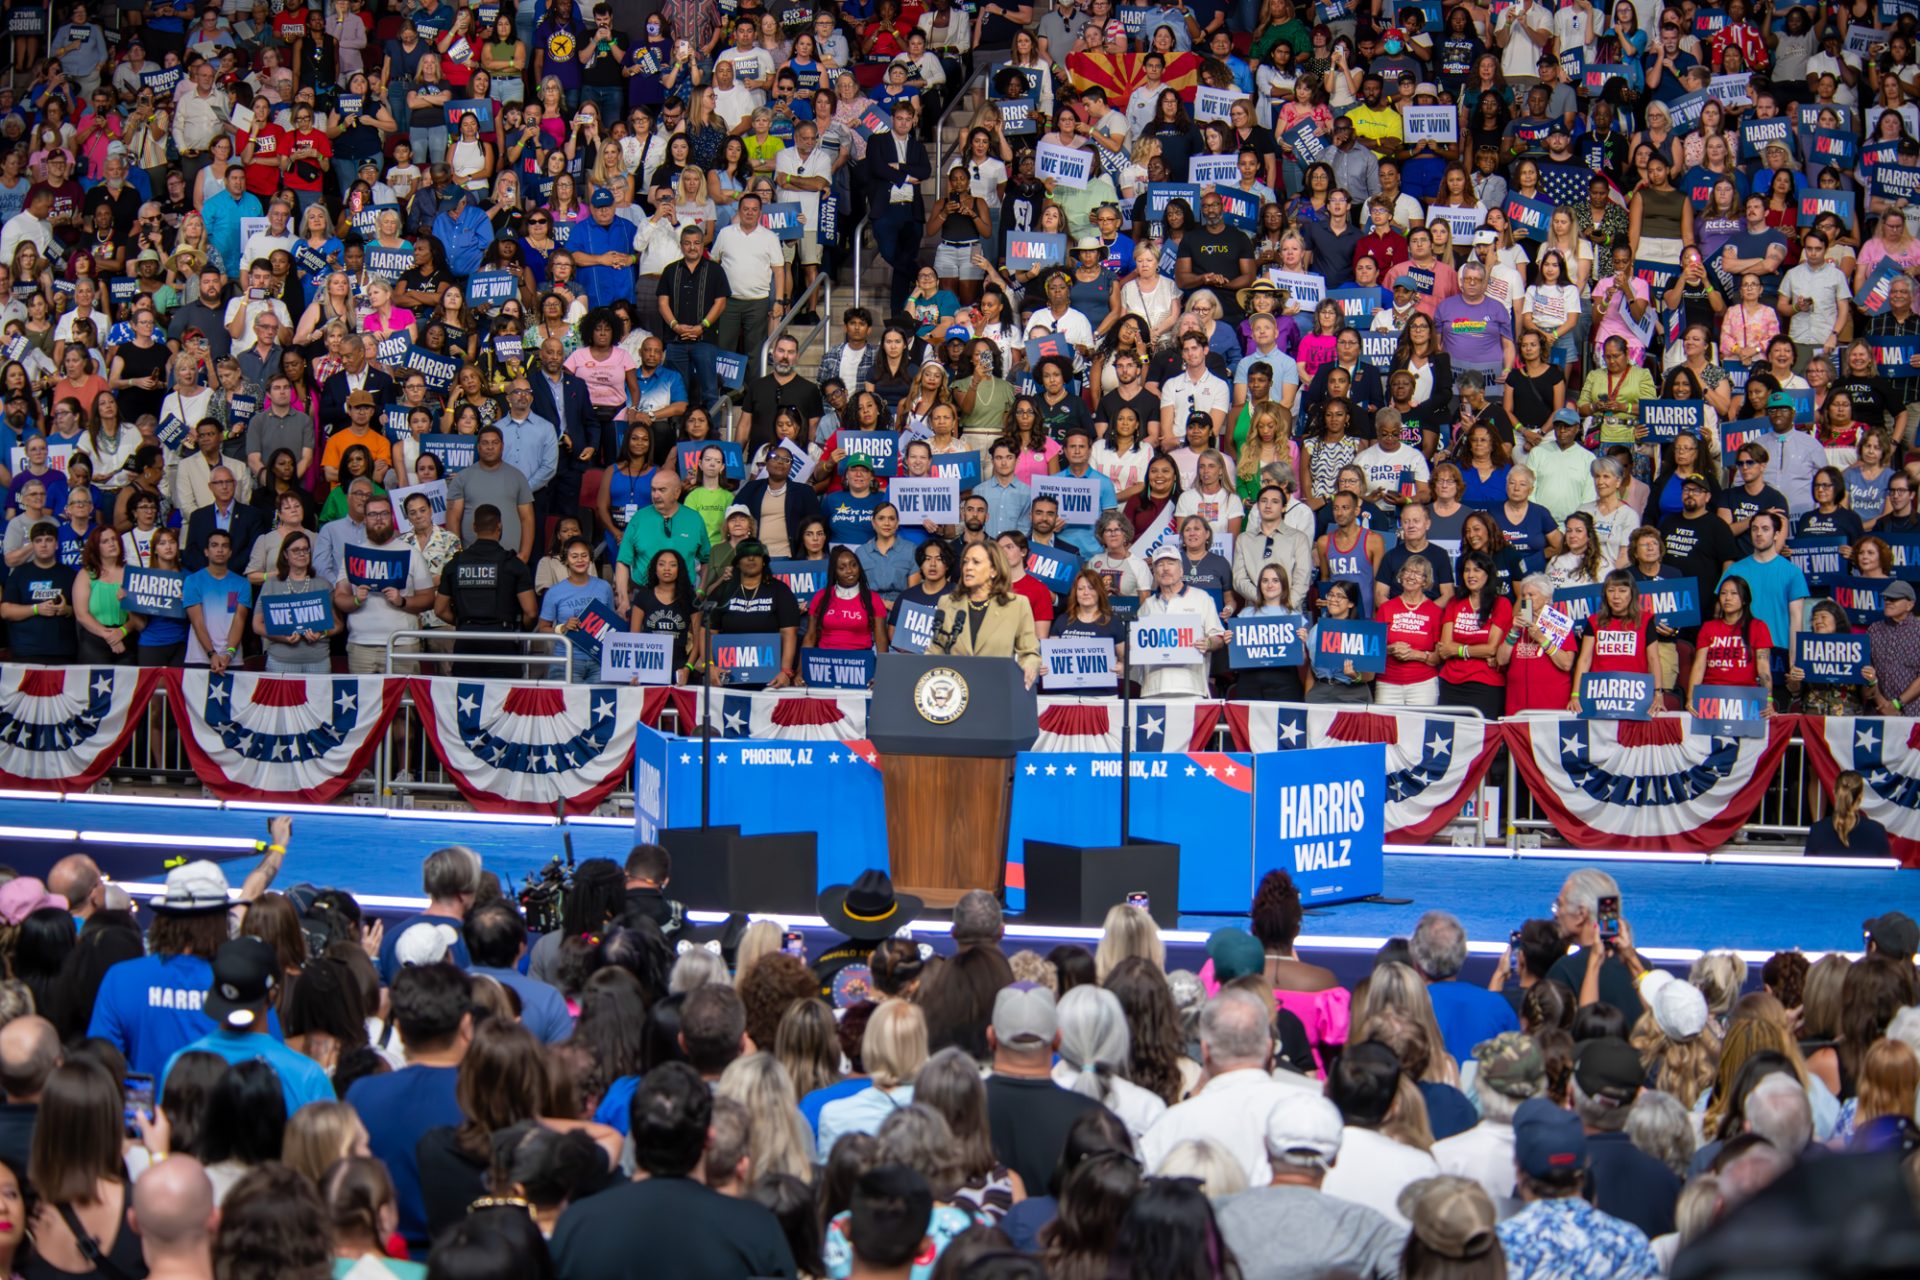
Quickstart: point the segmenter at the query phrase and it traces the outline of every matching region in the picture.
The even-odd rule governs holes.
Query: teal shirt
[[[705,520],[699,513],[684,505],[679,506],[671,518],[663,520],[657,509],[650,505],[640,509],[627,524],[617,555],[618,562],[627,565],[636,582],[644,575],[655,554],[662,550],[672,549],[679,552],[689,570],[705,565],[711,557],[711,546]]]
[[[336,1096],[332,1082],[323,1068],[311,1059],[289,1048],[273,1035],[234,1031],[221,1028],[185,1046],[169,1058],[159,1084],[163,1094],[165,1078],[181,1054],[196,1051],[210,1052],[235,1065],[258,1058],[273,1067],[280,1080],[288,1117],[308,1103],[335,1100]]]

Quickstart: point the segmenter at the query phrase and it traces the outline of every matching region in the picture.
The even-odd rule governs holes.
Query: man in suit
[[[547,338],[525,374],[532,391],[530,414],[555,426],[559,434],[559,463],[546,493],[546,509],[540,514],[557,516],[578,514],[581,504],[581,485],[584,472],[607,464],[600,451],[601,426],[593,412],[586,382],[565,368],[566,351],[558,338]]]
[[[211,503],[194,511],[189,518],[182,562],[187,573],[207,567],[206,547],[211,534],[216,530],[226,531],[231,537],[232,563],[245,565],[255,542],[265,530],[263,517],[257,508],[240,502],[236,496],[236,475],[229,466],[218,466],[211,471],[208,484],[214,496]]]
[[[382,405],[395,402],[398,389],[390,376],[369,362],[369,340],[361,334],[347,334],[341,345],[342,369],[328,377],[321,389],[319,410],[321,427],[328,436],[348,425],[347,398],[353,391],[366,390]]]
[[[926,217],[921,185],[932,177],[932,168],[925,145],[913,134],[914,114],[911,104],[904,101],[894,104],[891,133],[870,138],[859,176],[867,189],[873,232],[880,254],[892,267],[890,316],[900,314],[915,284]]]

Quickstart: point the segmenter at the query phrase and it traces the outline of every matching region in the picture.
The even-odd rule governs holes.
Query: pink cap
[[[42,908],[55,907],[68,911],[71,904],[62,896],[49,892],[41,880],[34,877],[19,877],[0,887],[0,920],[9,925],[18,925],[31,913]]]

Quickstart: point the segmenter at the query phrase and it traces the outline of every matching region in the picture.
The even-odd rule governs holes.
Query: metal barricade
[[[550,663],[557,657],[560,661],[559,682],[571,684],[573,644],[570,637],[556,632],[462,631],[440,628],[397,631],[387,640],[385,656],[386,675],[401,674],[393,669],[396,661],[416,664],[446,661],[493,666],[513,665],[525,669],[537,663]],[[467,652],[459,648],[462,641],[530,643],[555,646],[544,654]],[[451,644],[451,648],[432,650],[421,644],[415,649],[397,649],[396,643],[409,640],[420,642],[428,639]],[[525,677],[536,683],[550,677]]]

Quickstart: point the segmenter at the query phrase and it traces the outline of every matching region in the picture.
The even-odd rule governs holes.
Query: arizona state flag
[[[1068,55],[1066,64],[1074,86],[1080,90],[1096,84],[1106,91],[1109,103],[1114,109],[1124,111],[1132,92],[1145,82],[1142,67],[1145,53],[1115,54],[1075,52]],[[1163,74],[1163,83],[1179,92],[1183,102],[1192,103],[1198,82],[1200,59],[1189,51],[1172,55]]]

